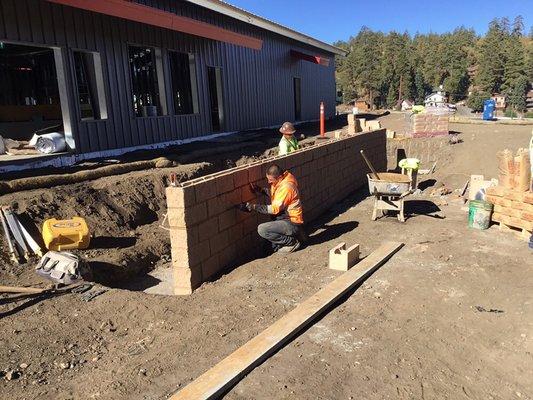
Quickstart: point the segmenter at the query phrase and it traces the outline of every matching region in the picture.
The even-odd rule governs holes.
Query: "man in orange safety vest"
[[[255,211],[259,213],[272,215],[275,219],[272,221],[263,223],[258,226],[258,233],[261,237],[270,241],[274,250],[281,253],[289,253],[300,249],[302,238],[306,236],[303,232],[303,223],[304,225],[302,206],[296,178],[288,171],[282,170],[279,166],[274,164],[268,168],[266,175],[270,188],[263,188],[251,183],[251,190],[255,193],[261,193],[270,197],[270,204],[266,205],[260,204],[244,203],[240,204],[238,208],[243,211]]]

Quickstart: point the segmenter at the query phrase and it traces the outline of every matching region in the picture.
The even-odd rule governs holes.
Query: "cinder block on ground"
[[[332,269],[342,271],[348,271],[359,259],[359,246],[360,245],[356,244],[346,249],[346,243],[342,242],[329,251],[329,268]]]

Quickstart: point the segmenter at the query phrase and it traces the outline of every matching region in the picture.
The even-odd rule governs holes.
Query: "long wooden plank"
[[[382,265],[403,246],[403,243],[391,242],[384,244],[354,267],[346,272],[281,318],[261,333],[234,352],[170,398],[172,400],[213,399],[222,394],[240,379],[286,343],[308,324],[351,289],[361,283]]]

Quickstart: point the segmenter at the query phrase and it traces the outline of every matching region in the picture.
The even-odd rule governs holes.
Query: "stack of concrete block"
[[[380,121],[376,120],[366,121],[366,118],[356,118],[356,115],[352,114],[347,114],[348,130],[348,134],[355,134],[361,132],[365,132],[377,130],[381,129]]]
[[[275,157],[248,165],[224,171],[186,182],[177,187],[168,187],[166,191],[174,276],[174,294],[189,294],[203,282],[214,278],[225,270],[255,256],[261,251],[262,243],[256,231],[257,225],[269,218],[255,213],[243,213],[234,206],[241,202],[265,203],[267,199],[263,197],[256,199],[249,189],[249,183],[267,186],[265,177],[268,167],[274,163],[292,172],[297,179],[303,204],[305,222],[310,222],[366,183],[367,169],[359,153],[362,148],[379,171],[386,169],[386,145],[385,130],[331,140],[293,152],[288,155]]]
[[[411,137],[426,137],[443,136],[449,134],[449,115],[443,115],[427,113],[421,113],[417,114],[414,114],[411,119]]]
[[[494,205],[492,220],[498,223],[502,230],[514,230],[523,240],[529,240],[533,230],[533,193],[513,190],[500,186],[486,188],[486,200]]]

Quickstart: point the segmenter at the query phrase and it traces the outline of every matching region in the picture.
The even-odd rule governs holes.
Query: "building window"
[[[60,126],[62,122],[62,113],[54,49],[45,47],[30,46],[0,42],[0,134],[5,137],[18,140],[29,140],[35,131],[54,126]]]
[[[98,53],[82,51],[74,51],[74,63],[78,95],[78,101],[80,109],[81,120],[86,120],[107,119],[107,109],[106,105],[102,72],[100,57]]]
[[[160,69],[160,52],[156,53],[156,49],[147,47],[129,46],[129,59],[132,87],[133,109],[136,117],[154,117],[160,115],[164,115],[164,111],[161,106],[165,102],[161,102],[160,94],[165,93],[160,88],[158,80],[158,72]],[[159,61],[156,65],[156,54]]]
[[[180,115],[198,113],[197,103],[196,80],[196,73],[194,56],[189,54],[169,51],[170,69],[172,84],[172,91],[174,110],[175,114]]]

